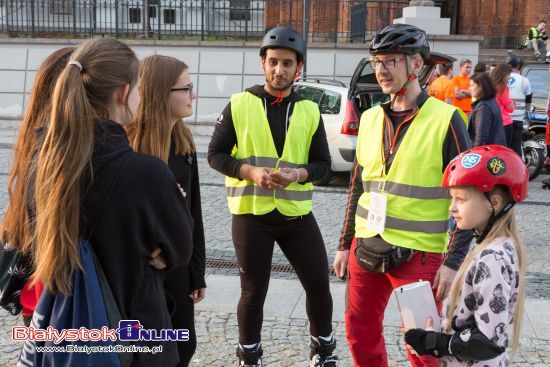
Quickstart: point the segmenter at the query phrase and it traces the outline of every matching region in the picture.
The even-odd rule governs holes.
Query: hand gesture
[[[435,277],[434,281],[432,285],[432,289],[437,289],[435,300],[440,301],[444,299],[449,293],[456,274],[458,272],[444,265],[442,265],[438,270]]]
[[[148,256],[150,257],[149,264],[155,268],[155,269],[160,270],[164,269],[166,266],[166,262],[162,254],[162,250],[159,248],[155,248],[151,254]]]
[[[336,253],[335,258],[333,264],[333,268],[336,275],[339,279],[344,280],[346,279],[350,253],[350,250],[338,250]]]
[[[297,169],[293,169],[284,167],[276,171],[270,173],[270,177],[273,183],[278,185],[283,188],[285,188],[291,184],[296,182],[299,178],[299,174]]]
[[[199,288],[201,289],[193,290],[189,295],[189,296],[193,301],[194,304],[198,303],[203,300],[205,296],[205,292],[206,288]]]
[[[256,185],[262,188],[266,189],[270,189],[282,187],[280,185],[273,182],[270,175],[272,171],[270,168],[262,167],[253,167],[250,172],[250,176]]]

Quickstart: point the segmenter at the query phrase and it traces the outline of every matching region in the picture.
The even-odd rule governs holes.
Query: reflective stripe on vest
[[[357,159],[362,168],[363,193],[359,199],[356,215],[356,236],[362,238],[374,237],[377,233],[366,227],[371,192],[382,192],[387,198],[387,205],[385,230],[379,235],[386,241],[392,244],[423,251],[441,253],[445,251],[447,243],[447,231],[450,202],[448,192],[440,186],[443,173],[443,159],[442,155],[443,145],[453,115],[457,109],[430,96],[422,106],[408,128],[397,150],[394,154],[392,163],[387,174],[382,160],[384,147],[382,141],[385,125],[385,117],[383,109],[379,106],[367,110],[361,118],[357,147]]]
[[[295,168],[299,168],[303,166],[303,165],[288,162],[281,160],[279,162],[277,158],[261,157],[250,157],[240,160],[244,163],[260,167],[276,167],[278,161],[280,167]]]
[[[423,187],[404,184],[394,182],[372,181],[365,181],[363,184],[363,190],[366,192],[376,191],[384,184],[384,191],[393,195],[419,199],[449,199],[449,194],[448,189],[441,187]]]
[[[448,220],[440,221],[419,221],[405,220],[397,218],[387,216],[385,224],[386,228],[407,231],[418,231],[427,233],[438,234],[447,230],[448,224]],[[357,207],[356,215],[366,220],[368,217],[368,210],[367,210],[361,206]]]
[[[278,157],[263,104],[261,99],[248,92],[235,94],[231,98],[231,104],[232,116],[238,144],[233,150],[232,156],[244,163],[259,167],[265,167],[275,170],[281,168],[297,168],[305,166],[308,162],[311,139],[317,129],[320,118],[318,106],[312,102],[306,100],[295,102],[283,149],[282,156]],[[257,186],[252,181],[226,177],[226,190],[229,209],[232,214],[248,214],[261,215],[276,209],[283,214],[289,216],[305,215],[311,211],[313,186],[311,183],[302,184],[294,183],[283,189],[264,189]]]

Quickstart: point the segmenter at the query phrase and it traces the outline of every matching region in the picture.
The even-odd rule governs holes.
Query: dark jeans
[[[239,342],[244,345],[260,342],[263,319],[263,307],[268,289],[271,271],[274,244],[276,241],[295,271],[306,293],[306,310],[310,324],[310,334],[315,337],[331,335],[332,329],[331,325],[333,305],[329,287],[328,261],[324,243],[316,221],[312,213],[299,217],[285,217],[276,210],[264,215],[233,215],[232,226],[232,236],[240,269],[241,295],[238,305],[237,313],[239,332]]]
[[[513,124],[509,124],[509,125],[504,126],[504,130],[506,139],[506,146],[510,148],[511,148],[512,144],[513,130]]]
[[[523,121],[514,121],[512,125],[513,126],[513,130],[511,144],[511,149],[513,149],[517,154],[521,156],[522,135],[523,127]]]

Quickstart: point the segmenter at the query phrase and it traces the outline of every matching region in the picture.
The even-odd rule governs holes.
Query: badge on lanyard
[[[387,196],[382,193],[370,192],[370,202],[368,216],[366,225],[368,229],[377,233],[381,234],[384,232],[385,226],[387,206]]]

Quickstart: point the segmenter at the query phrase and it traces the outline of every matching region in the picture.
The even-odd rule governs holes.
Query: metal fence
[[[266,30],[279,25],[291,26],[301,32],[309,42],[343,42],[364,41],[369,34],[391,23],[393,19],[401,16],[403,7],[409,4],[409,0],[0,0],[0,32],[12,36],[49,37],[86,37],[100,35],[108,35],[116,37],[149,37],[169,39],[256,39],[262,36]]]

